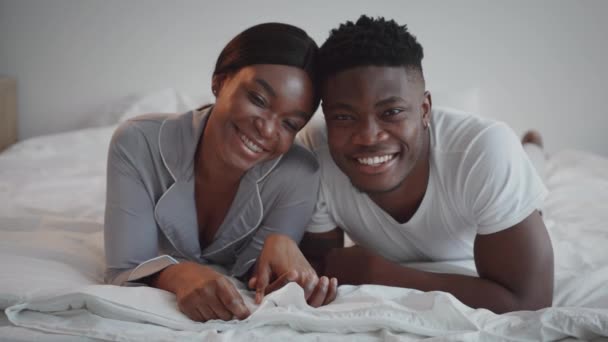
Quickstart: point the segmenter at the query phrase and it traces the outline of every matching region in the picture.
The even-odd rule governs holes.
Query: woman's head
[[[316,64],[318,48],[315,42],[302,30],[291,25],[276,23],[267,23],[254,26],[244,31],[231,40],[222,51],[217,61],[213,76],[212,90],[217,100],[207,126],[213,126],[213,136],[217,137],[215,146],[220,145],[218,152],[222,160],[244,171],[258,162],[275,158],[289,150],[297,133],[307,122],[318,107],[319,97],[316,88],[317,77]]]
[[[216,62],[213,76],[231,74],[247,66],[259,64],[270,64],[291,66],[304,70],[313,83],[317,81],[316,62],[318,51],[318,45],[301,29],[291,25],[280,23],[263,23],[249,28],[239,34],[228,43],[221,52]]]

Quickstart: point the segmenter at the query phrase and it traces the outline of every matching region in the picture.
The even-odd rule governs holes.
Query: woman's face
[[[216,75],[213,80],[213,88],[216,95],[216,104],[210,117],[206,131],[216,137],[216,149],[221,160],[226,164],[242,171],[246,171],[257,163],[276,158],[289,150],[297,133],[308,121],[313,113],[313,84],[304,70],[291,66],[268,64],[260,64],[245,67],[231,75]]]

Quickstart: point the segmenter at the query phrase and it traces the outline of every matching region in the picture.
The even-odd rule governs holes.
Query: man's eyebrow
[[[327,108],[333,110],[339,109],[348,110],[353,110],[353,106],[343,102],[334,102],[336,103],[331,103],[327,105]]]
[[[261,85],[271,96],[276,98],[276,93],[272,87],[264,80],[256,77],[255,82]]]
[[[380,107],[388,104],[392,104],[398,102],[404,102],[406,103],[405,99],[399,96],[392,96],[375,103],[374,107]]]

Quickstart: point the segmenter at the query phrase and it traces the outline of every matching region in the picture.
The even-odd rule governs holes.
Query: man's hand
[[[170,266],[161,272],[157,278],[154,285],[159,288],[165,289],[176,294],[179,309],[192,320],[204,322],[209,320],[220,319],[227,321],[234,318],[241,319],[247,318],[250,314],[242,298],[231,281],[221,274],[209,267],[190,262],[186,262]]]
[[[316,307],[327,304],[335,299],[337,292],[337,279],[325,277],[318,278],[317,274],[300,251],[296,243],[289,236],[278,234],[272,234],[266,239],[261,253],[257,261],[255,272],[249,282],[249,288],[256,288],[256,303],[261,303],[264,295],[272,292],[282,287],[290,282],[297,282],[304,290],[307,301],[311,306]]]
[[[381,261],[380,257],[372,253],[368,250],[359,246],[344,248],[334,248],[329,251],[324,260],[325,267],[324,272],[327,276],[335,277],[339,279],[341,284],[350,284],[354,285],[374,283],[374,272],[378,271],[377,264]]]

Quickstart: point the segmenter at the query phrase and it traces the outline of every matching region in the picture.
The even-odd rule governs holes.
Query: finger
[[[226,321],[231,320],[233,316],[231,312],[225,307],[220,298],[223,291],[222,286],[225,286],[224,283],[229,282],[223,277],[216,280],[214,284],[215,288],[211,291],[212,295],[208,296],[205,302],[210,310],[216,318]]]
[[[232,320],[233,316],[232,312],[229,311],[219,299],[220,298],[216,298],[216,299],[212,301],[209,303],[209,307],[215,316],[216,317],[224,321],[228,321]]]
[[[336,278],[331,278],[330,281],[325,301],[324,300],[323,305],[326,305],[330,303],[336,299],[337,293],[338,282]]]
[[[182,298],[178,299],[178,306],[179,310],[183,313],[189,318],[194,321],[203,322],[206,320],[204,316],[199,311],[196,304],[200,301],[197,295],[193,296],[187,296],[186,298]],[[194,300],[193,297],[197,297]]]
[[[216,319],[215,315],[205,304],[201,304],[196,307],[196,309],[202,318],[201,322],[205,322],[211,320]]]
[[[222,304],[224,308],[230,312],[231,318],[234,316],[240,320],[247,318],[250,314],[249,310],[246,306],[241,296],[234,286],[228,279],[222,278],[218,283],[218,297]]]
[[[322,305],[326,297],[329,285],[329,280],[326,276],[320,277],[320,279],[315,289],[311,295],[308,300],[309,305],[313,307],[318,307]]]
[[[264,296],[265,290],[268,285],[271,271],[270,271],[269,267],[265,266],[266,265],[261,265],[258,270],[256,282],[256,296],[255,300],[256,304],[260,304],[262,301]]]
[[[308,300],[312,294],[316,287],[319,281],[319,280],[318,276],[314,273],[307,273],[309,272],[305,273],[301,280],[300,284],[304,290],[306,300],[307,299]]]
[[[194,321],[203,322],[205,321],[205,319],[197,309],[196,307],[180,307],[180,311],[181,311],[189,318]]]
[[[252,277],[251,277],[248,283],[248,287],[251,289],[252,289],[256,288],[257,278],[258,277],[254,276]]]
[[[299,274],[296,270],[292,270],[282,275],[277,279],[266,287],[265,294],[269,294],[281,288],[287,284],[291,282],[297,282],[299,278]]]

